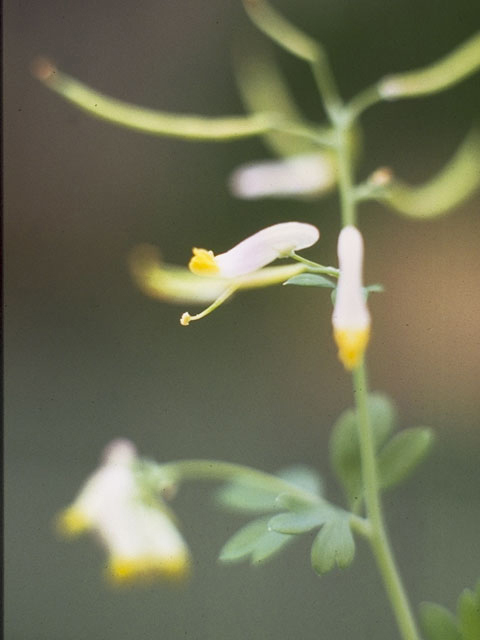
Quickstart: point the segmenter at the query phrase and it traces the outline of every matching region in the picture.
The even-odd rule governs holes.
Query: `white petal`
[[[332,321],[334,329],[334,335],[338,348],[338,356],[347,370],[353,370],[361,364],[369,340],[370,330],[370,317],[365,300],[362,286],[363,240],[359,231],[354,226],[347,226],[341,231],[338,242],[338,253],[340,272]]]
[[[363,247],[363,241],[361,233],[354,226],[347,226],[340,232],[338,243],[338,253],[340,272],[338,283],[335,306],[333,316],[333,323],[336,328],[355,328],[360,329],[370,326],[370,316],[365,302],[362,285]]]
[[[230,186],[233,194],[240,198],[249,199],[268,197],[285,197],[301,195],[312,195],[321,193],[331,188],[335,182],[336,172],[331,155],[318,153],[294,156],[285,159],[273,161],[265,161],[243,165],[233,172],[230,179]]]
[[[278,258],[287,256],[292,251],[308,247],[314,244],[319,239],[319,232],[317,228],[310,224],[294,222],[276,224],[264,229],[246,239],[225,253],[215,256],[215,260],[219,268],[219,275],[223,277],[234,277],[243,275],[257,270]]]

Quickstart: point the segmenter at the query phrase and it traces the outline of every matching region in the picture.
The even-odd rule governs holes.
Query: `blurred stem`
[[[232,481],[241,479],[254,482],[267,491],[290,494],[306,502],[315,504],[321,500],[319,496],[305,490],[279,477],[243,465],[213,460],[194,460],[177,461],[155,466],[151,473],[157,474],[160,484],[166,479],[175,484],[190,480]]]
[[[363,363],[353,371],[354,392],[356,401],[362,463],[363,482],[368,519],[371,526],[370,544],[386,589],[398,626],[404,640],[418,640],[419,636],[408,599],[397,568],[386,530],[380,497],[373,437],[367,401],[368,397],[367,380],[365,366]]]
[[[337,149],[338,171],[338,181],[341,205],[342,226],[356,225],[356,211],[355,206],[350,145],[349,137],[351,132],[350,127],[344,122],[338,120],[335,124],[337,135]]]
[[[270,132],[282,132],[311,141],[320,146],[333,146],[331,134],[307,123],[286,121],[279,113],[259,112],[244,116],[220,117],[207,117],[195,115],[170,113],[142,107],[113,98],[95,90],[76,79],[60,71],[46,59],[38,59],[33,66],[33,74],[49,88],[79,108],[98,118],[103,119],[121,126],[151,134],[175,137],[190,140],[226,141],[260,135]]]
[[[170,484],[176,485],[189,480],[236,481],[240,480],[252,481],[258,486],[267,491],[282,493],[287,493],[298,498],[307,504],[317,504],[323,501],[321,497],[303,489],[277,476],[242,465],[214,460],[193,459],[173,462],[159,465],[151,462],[144,463],[150,480],[161,488]],[[357,533],[368,539],[371,535],[371,525],[366,519],[350,513],[350,524]]]
[[[253,23],[260,30],[278,45],[293,55],[309,63],[327,113],[331,119],[340,108],[342,104],[333,74],[331,70],[327,55],[322,45],[292,24],[278,12],[265,0],[243,0],[245,9]]]

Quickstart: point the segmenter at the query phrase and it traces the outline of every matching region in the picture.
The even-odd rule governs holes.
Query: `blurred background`
[[[397,632],[368,550],[360,543],[353,569],[318,578],[310,568],[308,535],[268,565],[252,570],[246,566],[223,567],[215,563],[218,550],[243,520],[214,511],[208,486],[185,487],[173,504],[195,557],[194,576],[189,584],[176,589],[162,583],[134,589],[110,589],[101,576],[105,555],[89,538],[68,544],[56,538],[51,522],[96,466],[104,446],[119,435],[134,440],[140,452],[161,461],[199,457],[223,459],[271,470],[302,461],[322,471],[331,499],[341,500],[328,464],[328,432],[339,413],[352,403],[350,382],[337,361],[330,328],[331,305],[326,290],[281,287],[242,294],[208,318],[185,329],[177,322],[185,307],[168,306],[143,296],[133,285],[125,264],[128,251],[140,241],[159,245],[167,262],[186,264],[193,245],[222,251],[267,224],[296,219],[320,226],[322,241],[305,256],[333,265],[339,222],[336,196],[313,202],[243,202],[230,196],[226,180],[237,164],[269,156],[260,139],[218,144],[154,138],[97,121],[62,101],[30,76],[29,67],[36,55],[49,55],[65,72],[112,96],[157,109],[217,115],[243,112],[231,68],[232,44],[248,47],[254,32],[237,0],[129,2],[56,0],[6,0],[4,16],[5,142],[6,531],[6,632],[9,640],[30,640],[191,638],[268,639],[395,638]],[[369,358],[371,386],[394,396],[403,426],[433,425],[438,435],[433,455],[407,484],[385,497],[388,523],[412,602],[432,599],[453,608],[459,592],[479,578],[480,316],[480,199],[477,195],[448,217],[421,223],[403,219],[378,205],[362,205],[361,218],[367,245],[366,282],[383,282],[386,292],[370,297],[374,326]],[[429,64],[474,33],[480,25],[480,4],[475,0],[299,0],[274,4],[326,46],[343,94],[348,98],[383,75]],[[375,107],[363,117],[366,145],[359,178],[386,163],[407,181],[422,182],[443,166],[480,112],[479,75],[438,96]],[[275,51],[305,112],[312,120],[323,117],[307,66]]]

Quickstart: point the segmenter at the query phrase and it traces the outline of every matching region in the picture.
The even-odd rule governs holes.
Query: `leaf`
[[[362,288],[365,301],[367,301],[370,293],[384,292],[384,287],[380,284],[371,284],[373,285],[368,285]],[[331,300],[333,305],[335,305],[336,297],[336,285],[331,294]]]
[[[273,531],[268,531],[259,539],[252,552],[251,559],[252,564],[260,564],[270,559],[280,551],[285,546],[295,538],[290,535],[286,535]]]
[[[382,489],[388,489],[398,484],[412,473],[415,468],[425,457],[433,444],[433,432],[430,428],[424,427],[416,427],[418,428],[405,429],[394,437],[383,449],[380,453],[378,459],[378,468],[380,485]]]
[[[325,524],[317,535],[313,543],[311,553],[311,560],[312,566],[317,573],[322,575],[333,569],[336,564],[340,568],[345,568],[349,566],[353,560],[355,551],[355,543],[351,531],[348,517],[342,514],[334,518]]]
[[[367,300],[370,293],[383,293],[384,289],[383,285],[377,283],[377,284],[368,285],[364,287],[363,288],[365,299]]]
[[[215,498],[218,504],[235,511],[247,513],[251,512],[258,513],[277,510],[281,505],[277,504],[278,491],[265,488],[257,478],[240,478],[230,482],[216,491]],[[294,465],[276,472],[276,476],[297,487],[310,493],[321,496],[323,488],[322,481],[317,472],[305,465]]]
[[[475,592],[466,588],[459,597],[457,608],[457,615],[462,635],[463,640],[478,640],[480,637],[480,583],[478,583]]]
[[[221,550],[219,556],[219,560],[223,562],[231,562],[240,561],[250,555],[261,537],[265,535],[268,531],[267,526],[268,518],[260,518],[249,523],[237,531],[225,544]]]
[[[309,286],[335,289],[336,286],[334,282],[323,276],[318,274],[308,273],[304,273],[292,277],[282,284],[286,285]]]
[[[331,463],[336,474],[343,485],[347,496],[352,506],[362,498],[361,458],[356,413],[352,408],[343,412],[338,419],[333,428],[330,440],[330,455]],[[392,431],[396,420],[396,413],[394,407],[388,398],[381,394],[370,394],[368,398],[368,405],[374,439],[375,449],[378,450],[386,440]]]
[[[293,536],[283,534],[268,530],[267,525],[269,518],[259,518],[249,523],[234,534],[226,543],[220,552],[219,559],[222,562],[236,562],[250,558],[253,563],[260,563],[270,558],[284,547],[289,542],[293,540]]]
[[[270,530],[285,534],[300,534],[311,530],[324,524],[331,518],[334,511],[331,506],[326,503],[316,507],[276,515],[271,518],[268,523],[268,527]]]
[[[323,483],[321,477],[317,472],[306,465],[293,465],[278,471],[275,475],[305,491],[321,496],[323,493]]]
[[[444,607],[435,603],[422,603],[420,610],[420,616],[421,624],[427,640],[462,640],[462,636],[457,626],[455,616]]]
[[[217,490],[215,497],[217,503],[224,507],[237,511],[244,512],[262,512],[276,510],[276,493],[268,492],[256,486],[238,481],[227,485]]]

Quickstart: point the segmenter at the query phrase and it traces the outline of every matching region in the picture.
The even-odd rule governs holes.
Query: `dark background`
[[[161,461],[195,457],[218,458],[271,470],[302,461],[323,471],[331,499],[341,499],[328,466],[327,446],[330,427],[341,410],[352,402],[349,380],[338,363],[330,334],[331,305],[324,291],[276,288],[242,294],[205,320],[185,329],[177,321],[184,307],[171,307],[146,298],[131,284],[125,256],[137,242],[158,243],[167,261],[185,265],[193,245],[223,250],[265,225],[291,220],[314,222],[322,231],[321,243],[306,254],[326,264],[334,264],[339,207],[334,195],[319,202],[241,202],[230,197],[225,180],[237,164],[268,155],[258,139],[224,144],[184,142],[150,137],[91,119],[49,92],[29,75],[29,63],[40,54],[51,56],[63,70],[107,94],[153,108],[217,115],[242,112],[230,66],[232,45],[253,32],[237,0],[196,0],[120,2],[10,0],[5,3],[4,37],[5,66],[6,440],[6,636],[11,640],[133,639],[170,638],[289,639],[397,638],[393,620],[367,548],[360,543],[353,569],[319,579],[310,568],[308,535],[267,566],[255,569],[217,566],[217,551],[243,520],[214,512],[207,487],[186,487],[174,504],[195,557],[194,577],[186,587],[174,589],[162,584],[130,590],[112,590],[101,579],[104,554],[89,538],[70,545],[56,539],[51,523],[57,511],[68,503],[97,463],[104,445],[119,435],[133,439],[140,451]],[[403,219],[376,205],[363,205],[361,219],[367,246],[366,281],[384,283],[387,292],[370,298],[374,324],[369,359],[372,388],[390,393],[398,404],[402,425],[431,424],[439,435],[433,455],[415,477],[385,499],[392,537],[412,601],[435,600],[452,607],[461,588],[473,585],[480,572],[479,446],[480,308],[479,196],[448,217],[422,224]],[[344,96],[349,97],[384,74],[429,64],[475,32],[480,24],[480,4],[475,0],[300,0],[294,3],[284,0],[276,5],[327,47]],[[359,177],[386,163],[412,183],[427,179],[448,159],[480,111],[479,75],[438,96],[376,107],[365,115],[366,152]],[[278,51],[279,58],[308,117],[318,118],[319,104],[307,67]]]

